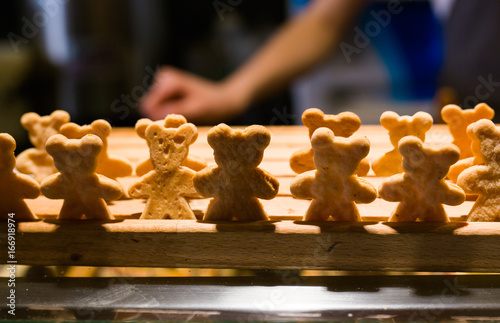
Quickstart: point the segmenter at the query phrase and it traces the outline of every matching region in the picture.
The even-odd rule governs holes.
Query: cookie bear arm
[[[129,187],[128,194],[129,192],[130,197],[137,199],[144,198],[149,198],[151,190],[151,181],[153,177],[154,179],[155,173],[154,171],[150,171],[150,172],[140,178],[140,180]]]
[[[196,173],[193,178],[193,183],[196,190],[201,196],[208,197],[214,197],[218,195],[220,190],[220,185],[223,185],[224,181],[223,176],[221,176],[220,170],[218,167],[212,166],[213,167],[208,167]]]
[[[378,192],[381,198],[387,201],[394,202],[401,201],[403,197],[406,193],[404,191],[404,182],[405,180],[403,174],[398,174],[390,177],[385,180],[379,188]]]
[[[122,188],[121,184],[116,181],[106,177],[98,174],[99,184],[99,196],[104,199],[107,200],[114,200],[118,199],[122,196],[123,192],[123,188]]]
[[[453,206],[462,204],[465,200],[465,194],[463,190],[457,185],[452,183],[443,183],[447,186],[443,189],[444,194],[441,202],[444,204]]]
[[[273,175],[266,171],[258,168],[256,170],[255,178],[257,179],[255,183],[252,188],[254,196],[258,198],[267,199],[271,199],[275,197],[278,193],[279,187],[279,182]]]
[[[185,167],[181,167],[180,169],[182,178],[181,179],[182,186],[181,195],[185,197],[190,197],[195,198],[200,196],[196,190],[193,183],[193,178],[196,173],[196,172],[189,168]]]
[[[16,188],[22,193],[22,198],[34,199],[38,197],[39,196],[41,192],[39,183],[35,180],[29,176],[22,174],[17,174],[17,177],[18,183]]]
[[[489,171],[487,166],[480,165],[474,166],[468,168],[461,173],[460,174],[457,179],[457,184],[468,194],[480,194],[484,193],[485,187],[485,183],[491,182],[491,175]]]
[[[315,179],[315,175],[316,171],[309,171],[299,175],[295,177],[290,186],[290,190],[293,197],[303,199],[312,199],[313,197],[312,190]]]
[[[67,189],[62,175],[58,173],[47,177],[43,180],[41,186],[41,190],[42,194],[48,198],[53,199],[61,199],[65,198]]]
[[[363,203],[370,203],[374,201],[377,197],[377,191],[375,187],[370,183],[364,179],[360,178],[356,178],[353,187],[353,194],[352,198],[354,202]]]

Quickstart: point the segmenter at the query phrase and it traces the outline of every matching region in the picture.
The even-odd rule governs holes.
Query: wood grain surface
[[[398,224],[385,222],[397,204],[378,199],[372,203],[358,205],[363,221],[359,223],[326,222],[321,224],[300,222],[311,201],[294,199],[290,194],[289,185],[295,175],[289,166],[288,159],[294,151],[310,145],[306,127],[269,127],[273,137],[260,167],[277,176],[280,182],[279,196],[274,199],[262,202],[272,221],[251,223],[206,223],[201,220],[210,199],[192,199],[190,203],[199,221],[155,220],[137,220],[144,207],[144,201],[127,199],[116,201],[109,206],[117,220],[109,222],[81,221],[62,222],[55,220],[63,202],[42,197],[26,201],[42,221],[18,223],[16,235],[16,256],[19,264],[62,265],[131,266],[192,267],[221,268],[252,268],[420,271],[500,272],[500,223],[468,223],[463,221],[474,203],[471,199],[459,206],[445,206],[452,222],[445,224],[414,223]],[[109,143],[110,152],[127,158],[135,164],[149,156],[146,142],[135,134],[133,129],[119,128],[113,130]],[[367,136],[371,143],[370,160],[392,149],[386,132],[381,126],[362,126],[357,134]],[[207,128],[199,128],[199,139],[191,147],[190,153],[205,158],[209,164],[214,164],[213,153],[206,140]],[[433,143],[452,142],[451,136],[445,125],[434,125],[427,135],[426,142]],[[7,251],[7,223],[1,223],[0,247]],[[378,187],[383,180],[370,172],[366,179]],[[119,179],[125,189],[136,181],[137,177]],[[0,259],[5,264],[7,254],[3,253]]]

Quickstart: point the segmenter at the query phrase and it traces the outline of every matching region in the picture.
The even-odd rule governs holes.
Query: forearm
[[[224,81],[224,86],[230,89],[231,93],[239,95],[242,101],[246,105],[274,93],[289,84],[293,79],[307,71],[327,57],[340,41],[346,28],[351,25],[352,21],[366,0],[315,0],[308,9],[285,25],[251,60]]]

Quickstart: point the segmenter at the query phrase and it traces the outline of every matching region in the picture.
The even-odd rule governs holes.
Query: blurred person
[[[347,59],[362,48],[343,43],[344,35],[370,1],[366,0],[314,0],[304,10],[283,26],[270,41],[245,64],[222,81],[214,82],[172,67],[164,67],[157,73],[154,84],[141,102],[141,111],[148,117],[159,119],[170,113],[184,114],[190,121],[201,123],[215,123],[228,120],[243,113],[250,105],[279,91],[323,61],[335,48]],[[438,70],[445,58],[441,85],[448,88],[444,98],[438,98],[438,102],[456,102],[468,109],[477,101],[500,102],[498,82],[500,74],[499,63],[493,59],[499,57],[499,46],[494,42],[496,33],[500,30],[500,2],[485,0],[470,1],[464,0],[435,0],[433,4],[438,15],[449,15],[444,32],[445,37],[450,40],[447,44],[447,50],[442,53],[436,48],[439,36],[422,39],[426,34],[439,33],[426,27],[424,21],[412,20],[404,21],[407,17],[400,18],[400,23],[407,23],[413,33],[409,35],[402,34],[398,28],[392,28],[390,37],[379,37],[377,33],[364,42],[385,43],[379,51],[391,74],[394,94],[409,97],[434,95],[437,84],[437,72],[433,74],[432,69]],[[383,5],[395,19],[399,14],[405,1],[390,0],[385,2],[375,1],[375,5]],[[387,51],[392,40],[406,43],[400,51]],[[399,75],[406,69],[420,85],[410,91],[413,79]],[[480,59],[485,52],[490,53],[487,60]],[[358,40],[368,37],[357,34]],[[397,24],[397,18],[388,24]],[[402,65],[407,59],[412,61]],[[417,48],[424,45],[430,48]],[[466,13],[475,13],[472,17]]]

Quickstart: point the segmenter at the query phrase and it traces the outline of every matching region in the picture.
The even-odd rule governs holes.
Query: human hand
[[[180,114],[186,117],[189,121],[197,123],[219,123],[236,116],[242,113],[246,107],[246,103],[243,95],[238,91],[231,88],[230,84],[209,81],[189,73],[170,67],[164,67],[159,70],[155,77],[155,82],[141,101],[140,108],[143,114],[154,120],[162,119],[168,114]]]

